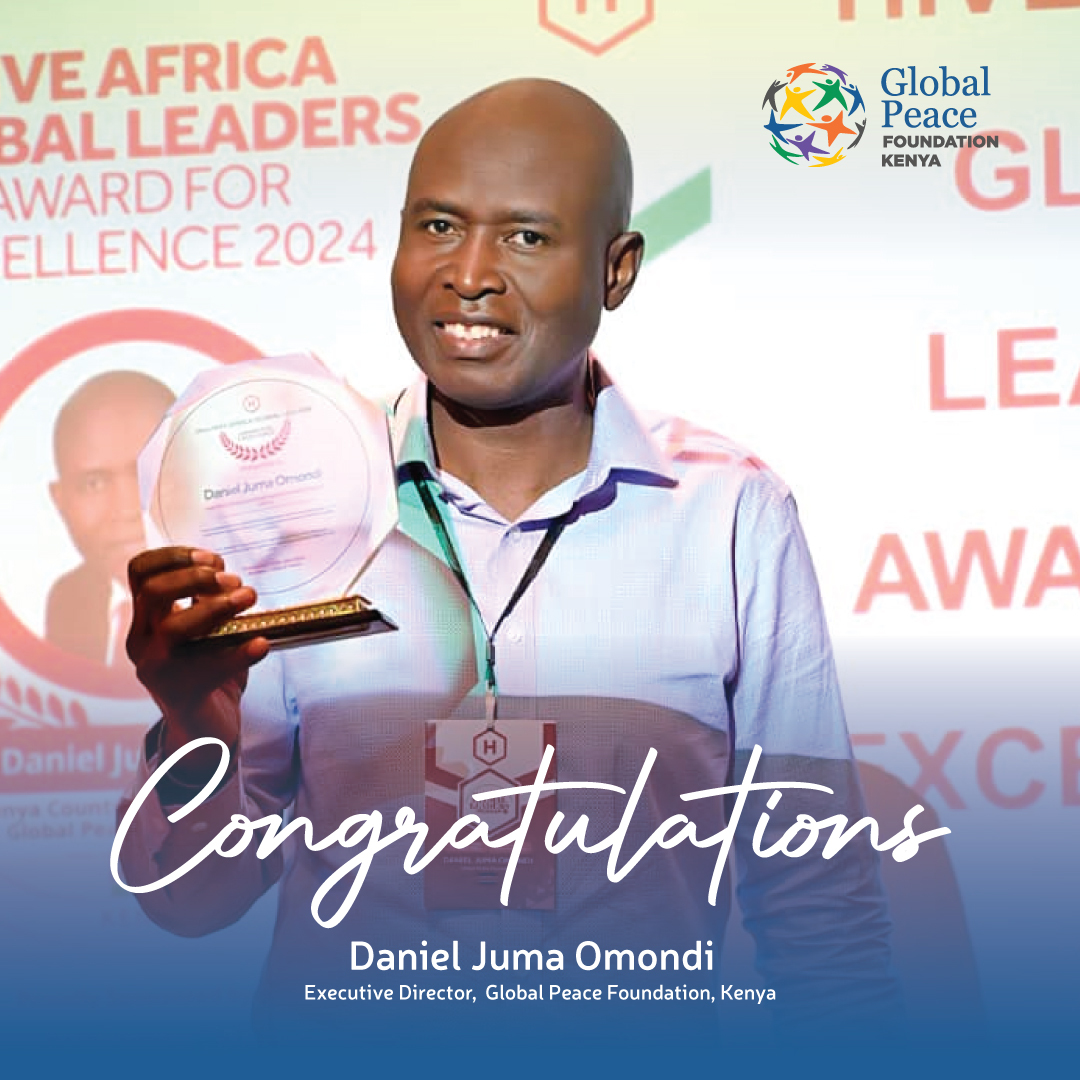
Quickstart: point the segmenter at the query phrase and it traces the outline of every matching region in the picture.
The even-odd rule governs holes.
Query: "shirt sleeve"
[[[124,836],[119,859],[125,881],[133,887],[159,881],[213,843],[218,836],[229,830],[236,814],[253,821],[271,814],[281,814],[293,801],[299,779],[297,744],[298,719],[296,707],[285,685],[280,655],[274,653],[252,670],[243,696],[240,740],[229,769],[218,788],[197,809],[178,820],[172,820],[178,810],[202,790],[164,779],[142,803]],[[280,846],[264,860],[257,857],[257,836],[238,856],[227,858],[213,853],[171,884],[157,890],[135,894],[151,920],[169,931],[186,936],[200,936],[236,922],[282,874],[283,859]],[[160,724],[150,732],[135,778],[117,808],[120,822],[162,761],[157,744]]]
[[[750,792],[736,831],[737,893],[745,924],[756,940],[758,969],[777,992],[777,1016],[788,1029],[819,1028],[822,1023],[894,1026],[900,1014],[900,988],[891,966],[889,939],[891,927],[879,874],[877,854],[863,831],[827,861],[821,853],[832,828],[821,829],[811,849],[793,858],[780,850],[767,858],[754,851],[753,836],[763,813],[769,816],[758,847],[767,852],[803,814],[819,821],[842,814],[853,824],[866,814],[848,737],[834,661],[814,569],[791,495],[767,472],[757,472],[746,482],[735,517],[734,567],[739,659],[736,675],[727,687],[733,732],[735,781],[743,780],[754,746],[762,747],[753,781],[796,781],[826,786],[832,793],[787,788],[773,809],[766,805],[773,791]],[[804,827],[786,847],[799,851],[809,835]]]

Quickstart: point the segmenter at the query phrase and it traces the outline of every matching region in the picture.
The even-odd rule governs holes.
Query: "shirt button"
[[[516,544],[520,542],[522,538],[522,533],[519,527],[514,526],[509,529],[506,534],[507,540],[512,544]]]
[[[522,641],[523,635],[521,629],[516,626],[508,627],[507,634],[508,641],[514,644],[518,644]]]

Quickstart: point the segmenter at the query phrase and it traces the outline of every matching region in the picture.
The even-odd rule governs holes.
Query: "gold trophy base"
[[[236,616],[211,633],[190,642],[190,648],[201,650],[233,647],[258,637],[267,638],[272,648],[287,648],[356,635],[394,631],[398,627],[361,596],[354,595],[337,599]]]

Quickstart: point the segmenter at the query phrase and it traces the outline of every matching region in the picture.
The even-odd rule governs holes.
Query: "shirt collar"
[[[673,485],[678,481],[673,467],[617,385],[600,369],[598,382],[602,388],[597,397],[590,454],[579,492],[579,496],[593,491],[605,484],[613,473],[632,482],[636,477],[656,479]],[[391,419],[391,437],[400,484],[407,477],[403,466],[419,463],[431,478],[437,479],[438,474],[427,416],[428,382],[420,376],[397,400]]]

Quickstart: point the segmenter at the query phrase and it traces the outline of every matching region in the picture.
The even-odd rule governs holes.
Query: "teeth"
[[[490,339],[500,336],[502,332],[499,328],[490,325],[474,324],[469,325],[456,323],[446,323],[443,328],[456,338],[467,341],[474,341]]]

